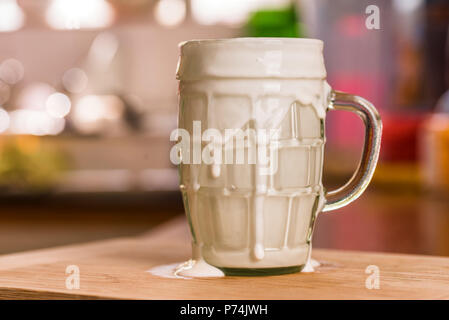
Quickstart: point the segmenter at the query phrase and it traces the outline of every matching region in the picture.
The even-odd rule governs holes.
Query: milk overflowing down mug
[[[227,275],[264,275],[297,272],[303,268],[310,257],[312,233],[317,214],[322,211],[335,210],[352,202],[365,190],[373,175],[379,154],[381,134],[381,120],[373,105],[361,97],[332,90],[326,81],[322,41],[313,39],[275,38],[237,38],[233,39],[188,41],[180,44],[180,58],[177,71],[179,81],[179,127],[176,154],[180,175],[180,186],[193,243],[194,259],[204,258],[205,262],[221,270]],[[326,191],[322,184],[323,155],[325,140],[325,114],[332,110],[341,110],[353,112],[359,115],[366,127],[364,148],[358,168],[350,180],[338,190]]]

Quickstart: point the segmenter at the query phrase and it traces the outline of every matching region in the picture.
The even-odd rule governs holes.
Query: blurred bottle
[[[438,100],[435,107],[435,113],[425,121],[420,132],[419,149],[421,171],[425,185],[430,189],[441,192],[449,193],[449,68],[446,67],[449,65],[449,29],[448,29],[445,52],[445,62],[446,68],[444,77],[446,80],[446,91]]]
[[[407,177],[414,177],[407,182],[407,187],[415,182],[433,189],[449,189],[449,139],[449,106],[442,106],[448,104],[449,94],[442,95],[446,87],[444,75],[448,76],[447,41],[447,34],[449,19],[449,2],[445,0],[435,0],[419,1],[412,5],[406,5],[406,1],[394,0],[395,18],[398,22],[395,28],[395,66],[393,103],[383,115],[384,125],[380,171],[386,177],[393,177],[397,180],[398,173],[403,171]],[[382,172],[383,166],[390,169]],[[408,173],[404,168],[409,168]],[[437,105],[436,102],[442,96]]]
[[[401,0],[392,1],[393,17],[398,23],[394,26],[393,39],[394,66],[391,103],[382,115],[384,124],[381,161],[391,165],[396,164],[393,168],[392,175],[399,168],[408,166],[412,171],[418,172],[417,161],[417,143],[419,129],[426,117],[427,112],[431,110],[432,105],[424,101],[424,93],[425,81],[423,77],[425,67],[425,51],[424,40],[422,36],[422,30],[427,22],[423,19],[427,10],[424,1],[413,6],[406,7]]]

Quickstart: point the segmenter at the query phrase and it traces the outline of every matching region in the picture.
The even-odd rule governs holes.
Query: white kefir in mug
[[[364,190],[372,175],[378,155],[381,123],[373,106],[361,98],[332,91],[326,81],[326,72],[322,53],[323,44],[320,40],[308,39],[241,38],[239,39],[190,41],[182,44],[177,76],[180,81],[179,128],[186,130],[176,135],[179,141],[175,148],[178,158],[181,190],[192,237],[194,258],[220,269],[226,274],[239,275],[277,274],[301,271],[309,258],[313,228],[319,211],[336,209],[352,201]],[[322,183],[323,154],[325,139],[325,115],[339,99],[343,109],[359,113],[371,126],[367,133],[366,151],[358,170],[350,182],[327,199]]]

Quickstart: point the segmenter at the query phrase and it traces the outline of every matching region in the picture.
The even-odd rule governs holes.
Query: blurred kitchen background
[[[449,0],[130,0],[0,0],[0,254],[142,233],[183,212],[176,168],[169,162],[169,133],[177,126],[177,82],[175,78],[179,42],[190,39],[247,36],[318,38],[324,40],[328,81],[333,88],[363,96],[375,104],[384,119],[384,131],[380,162],[372,184],[358,201],[336,212],[319,215],[314,242],[317,247],[442,255],[449,254]],[[343,184],[354,171],[360,156],[364,134],[361,122],[352,114],[333,112],[327,117],[327,138],[324,183],[329,189]],[[366,9],[372,4],[380,9],[380,29],[368,29],[365,24],[367,17],[374,12]]]

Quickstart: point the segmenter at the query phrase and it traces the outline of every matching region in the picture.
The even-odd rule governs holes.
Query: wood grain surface
[[[316,249],[312,256],[323,264],[314,273],[302,273],[278,276],[262,277],[231,277],[215,279],[178,279],[158,277],[146,271],[155,266],[180,262],[189,258],[190,248],[187,227],[184,219],[176,219],[142,236],[130,238],[122,238],[0,256],[0,298],[5,299],[449,299],[449,258],[426,256],[373,253]],[[66,268],[70,265],[77,265],[80,271],[80,289],[66,289]],[[370,274],[366,274],[366,268],[372,264],[379,268],[380,289],[367,289],[365,283]]]

